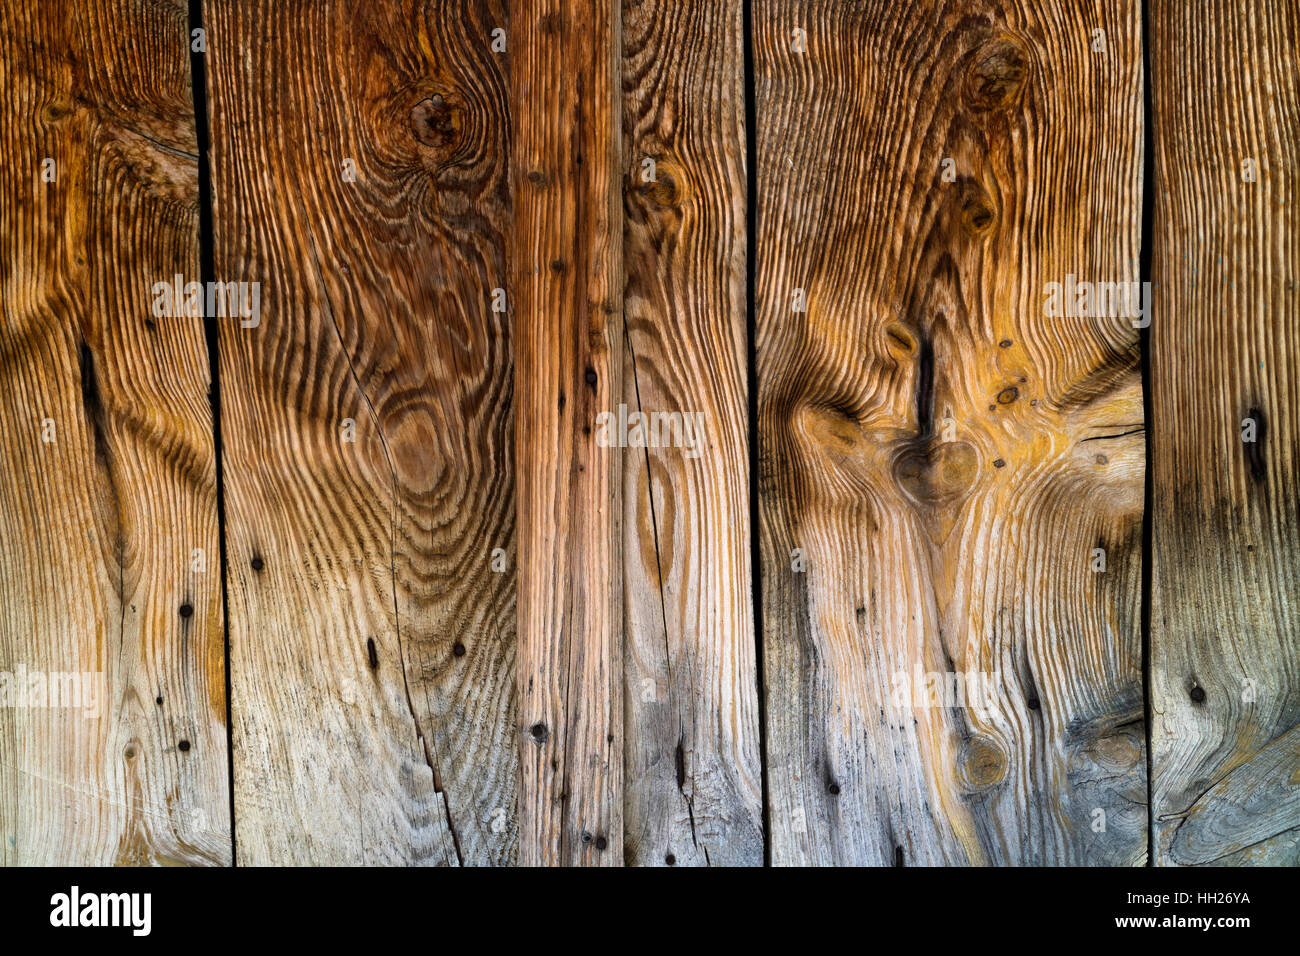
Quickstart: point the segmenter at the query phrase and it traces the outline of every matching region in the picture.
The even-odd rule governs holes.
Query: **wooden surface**
[[[336,1],[313,5],[208,3],[217,271],[223,279],[263,282],[261,325],[251,329],[226,321],[221,337],[236,829],[239,863],[502,864],[517,859],[517,756],[513,737],[514,575],[492,571],[493,549],[512,550],[511,335],[507,314],[492,312],[492,290],[505,284],[508,201],[504,65],[488,45],[498,6]],[[344,159],[353,160],[355,182],[344,177]]]
[[[7,864],[880,865],[1297,863],[1300,661],[1296,407],[1300,10],[1295,0],[1151,1],[1063,0],[545,1],[511,8],[501,0],[109,1],[11,0],[0,15],[0,692],[28,672],[98,672],[98,711],[0,706],[0,860]],[[261,283],[258,321],[152,316],[152,286],[174,277]],[[1135,283],[1147,268],[1156,288],[1145,338],[1127,313],[1081,318],[1045,314],[1051,282]],[[692,425],[658,446],[619,435],[619,407]],[[191,14],[206,28],[206,52],[190,57]]]
[[[624,231],[626,329],[625,404],[645,414],[681,413],[698,427],[694,447],[630,448],[625,458],[626,702],[626,857],[632,865],[758,865],[763,859],[760,747],[750,564],[745,228],[744,41],[740,2],[691,5],[645,0],[623,5],[623,169],[626,216]],[[645,159],[656,164],[649,180]]]
[[[196,145],[184,8],[119,1],[98,4],[20,0],[0,8],[0,423],[0,669],[6,676],[88,674],[82,708],[5,706],[0,712],[0,860],[9,865],[222,864],[231,861],[220,555],[207,357],[201,318],[152,318],[152,284],[198,268]],[[54,160],[55,182],[41,179],[44,159]]]
[[[510,247],[517,344],[515,404],[518,512],[518,745],[521,749],[520,862],[526,865],[620,865],[623,861],[623,806],[621,449],[599,446],[596,418],[622,395],[624,334],[621,298],[621,205],[618,194],[618,15],[610,0],[573,4],[550,0],[516,13],[511,25],[512,177],[515,213]]]
[[[1136,280],[1139,249],[1142,91],[1136,3],[1109,1],[1087,16],[1059,3],[810,4],[764,0],[755,3],[758,187],[757,327],[765,659],[773,864],[1136,864],[1146,852],[1145,775],[1140,639],[1143,424],[1137,334],[1127,320],[1044,318],[1042,288],[1070,273],[1097,281]],[[993,696],[985,709],[898,703],[895,681],[914,687],[930,674],[990,675]],[[1091,53],[1087,37],[1098,26],[1110,38],[1106,56]],[[1107,572],[1093,574],[1089,557],[1096,546],[1107,551]],[[805,52],[794,49],[794,30],[806,30]],[[942,179],[944,158],[954,159],[952,183]],[[1105,812],[1105,832],[1091,829],[1097,810]],[[806,311],[794,311],[796,288],[806,296]]]
[[[1300,147],[1300,4],[1216,0],[1194,8],[1163,0],[1150,5],[1156,182],[1153,275],[1156,286],[1151,330],[1154,482],[1150,685],[1155,863],[1162,865],[1297,864],[1300,860],[1300,791],[1295,770],[1300,760],[1300,563],[1297,482],[1300,477],[1300,386],[1295,375],[1300,346],[1300,223],[1296,209]],[[1256,442],[1243,441],[1243,422],[1256,422]],[[1255,182],[1244,181],[1244,161],[1255,163]]]

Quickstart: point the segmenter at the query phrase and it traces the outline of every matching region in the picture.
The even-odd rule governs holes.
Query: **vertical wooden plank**
[[[178,273],[197,278],[197,165],[185,7],[123,0],[93,4],[20,0],[0,7],[0,156],[0,483],[0,860],[19,865],[220,864],[230,862],[224,657],[215,477],[206,349],[201,318],[153,318],[152,286]],[[51,159],[54,182],[42,178]]]
[[[1300,165],[1300,3],[1223,0],[1191,5],[1161,0],[1151,5],[1152,81],[1156,178],[1153,266],[1152,375],[1154,499],[1151,634],[1152,814],[1157,865],[1297,864],[1300,829],[1300,731],[1300,517],[1296,489],[1300,474],[1300,391],[1296,371],[1300,348],[1300,224],[1295,207]]]
[[[546,0],[514,12],[510,64],[513,119],[512,176],[515,217],[510,261],[516,325],[516,425],[518,525],[518,728],[521,751],[520,862],[529,865],[620,865],[623,861],[621,449],[599,445],[595,418],[622,397],[623,340],[619,166],[618,10],[613,0],[572,3]]]
[[[761,535],[772,859],[787,863],[1134,864],[1145,856],[1146,796],[1140,646],[1140,540],[1144,471],[1139,353],[1131,319],[1046,317],[1048,283],[1137,281],[1143,88],[1136,2],[813,3],[755,0],[758,180],[757,338],[761,450]],[[1105,551],[1106,571],[1093,572],[1094,549]]]
[[[238,858],[244,863],[502,864],[516,859],[513,578],[491,570],[493,549],[511,550],[513,506],[510,430],[511,340],[506,313],[493,311],[493,290],[506,286],[507,136],[504,59],[492,50],[492,31],[506,23],[497,3],[337,0],[309,4],[209,2],[217,271],[223,280],[262,281],[260,324],[222,323],[221,344]]]
[[[631,864],[762,865],[763,846],[758,714],[750,567],[745,238],[744,44],[741,3],[731,0],[685,5],[654,0],[626,0],[623,4],[624,252],[627,276],[624,303],[628,343],[623,400],[646,447],[629,447],[624,458],[626,619],[626,859]]]

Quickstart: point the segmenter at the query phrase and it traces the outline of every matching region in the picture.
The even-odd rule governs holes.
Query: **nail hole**
[[[193,614],[193,608],[191,604],[185,603],[180,606],[179,613],[182,618],[190,618]]]
[[[183,752],[188,752],[191,748],[191,743],[187,740],[182,739],[178,744],[178,748]]]
[[[262,571],[264,567],[263,559],[259,556],[254,556],[249,564],[254,571],[258,572]]]
[[[453,654],[458,657],[464,656],[466,652],[465,644],[458,642],[453,646]]]

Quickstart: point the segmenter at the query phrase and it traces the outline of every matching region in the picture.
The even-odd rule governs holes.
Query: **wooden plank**
[[[511,27],[512,178],[515,218],[510,250],[517,351],[515,396],[518,518],[518,728],[521,751],[520,862],[526,865],[621,865],[623,858],[621,449],[598,444],[597,415],[614,407],[622,393],[623,340],[619,158],[618,13],[612,0],[571,3],[544,0],[515,12]]]
[[[623,5],[623,165],[627,183],[624,233],[626,330],[625,406],[640,418],[648,448],[629,448],[624,458],[626,621],[625,853],[628,864],[762,865],[763,859],[760,752],[750,565],[745,238],[744,45],[741,2],[685,5],[659,0],[628,0]]]
[[[1190,6],[1164,0],[1152,4],[1150,21],[1155,158],[1152,351],[1153,584],[1151,618],[1152,804],[1155,862],[1160,865],[1295,864],[1300,862],[1300,737],[1300,517],[1296,490],[1300,472],[1300,382],[1295,373],[1300,350],[1300,224],[1294,203],[1300,164],[1300,3],[1221,0]],[[1247,441],[1247,421],[1254,422],[1254,442]]]
[[[754,7],[758,177],[757,329],[763,613],[773,863],[1135,864],[1144,859],[1147,821],[1140,643],[1140,594],[1144,459],[1138,337],[1129,318],[1046,318],[1048,282],[1136,282],[1139,256],[1142,86],[1136,2],[834,3],[757,0]],[[962,681],[963,698],[927,694],[932,674]],[[1106,551],[1105,573],[1091,570],[1096,548]]]
[[[261,322],[251,329],[229,321],[220,328],[238,858],[244,864],[508,864],[517,855],[513,575],[492,571],[491,552],[512,549],[511,334],[506,314],[493,311],[493,289],[505,287],[508,192],[504,62],[491,48],[493,30],[506,22],[498,3],[343,0],[310,4],[210,2],[208,6],[217,271],[224,280],[262,281]]]
[[[153,283],[198,274],[196,146],[185,7],[121,0],[96,4],[18,0],[0,7],[0,156],[0,442],[0,689],[0,861],[7,865],[218,864],[230,862],[225,681],[215,470],[202,318],[153,318]],[[47,692],[27,697],[38,674]],[[52,159],[53,182],[42,178]]]

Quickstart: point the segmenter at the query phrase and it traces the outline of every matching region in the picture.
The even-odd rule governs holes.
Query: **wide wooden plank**
[[[619,16],[613,0],[572,3],[542,0],[512,12],[510,62],[514,220],[510,250],[512,308],[515,320],[518,577],[518,729],[521,751],[520,862],[529,865],[620,865],[623,861],[622,449],[598,442],[597,415],[614,408],[623,394],[622,236],[619,167]]]
[[[773,863],[1134,864],[1144,859],[1147,823],[1139,618],[1144,441],[1137,333],[1129,317],[1048,317],[1048,283],[1137,281],[1141,201],[1142,85],[1137,2],[860,2],[755,1],[758,182],[757,320],[763,616]]]
[[[228,321],[221,328],[222,427],[224,439],[237,851],[241,864],[508,864],[517,854],[512,545],[511,336],[503,305],[508,197],[504,58],[492,49],[493,31],[506,22],[498,3],[343,0],[308,4],[208,2],[217,271],[222,279],[262,282],[260,322],[254,327]]]
[[[220,864],[230,861],[225,680],[215,468],[202,318],[153,316],[153,283],[198,277],[196,144],[185,6],[128,0],[94,3],[15,0],[0,9],[0,361],[0,717],[0,863],[21,865]]]
[[[744,65],[742,4],[734,0],[686,5],[658,0],[629,0],[623,4],[623,166],[625,174],[625,399],[631,421],[624,463],[626,626],[625,856],[630,865],[761,865],[763,858],[760,757],[750,554],[746,319]]]
[[[1153,581],[1151,618],[1152,804],[1155,862],[1160,865],[1295,864],[1300,862],[1300,738],[1300,514],[1296,484],[1300,477],[1300,378],[1300,226],[1295,197],[1300,178],[1300,3],[1223,0],[1191,5],[1161,0],[1152,4],[1150,26],[1155,159],[1152,348]]]

